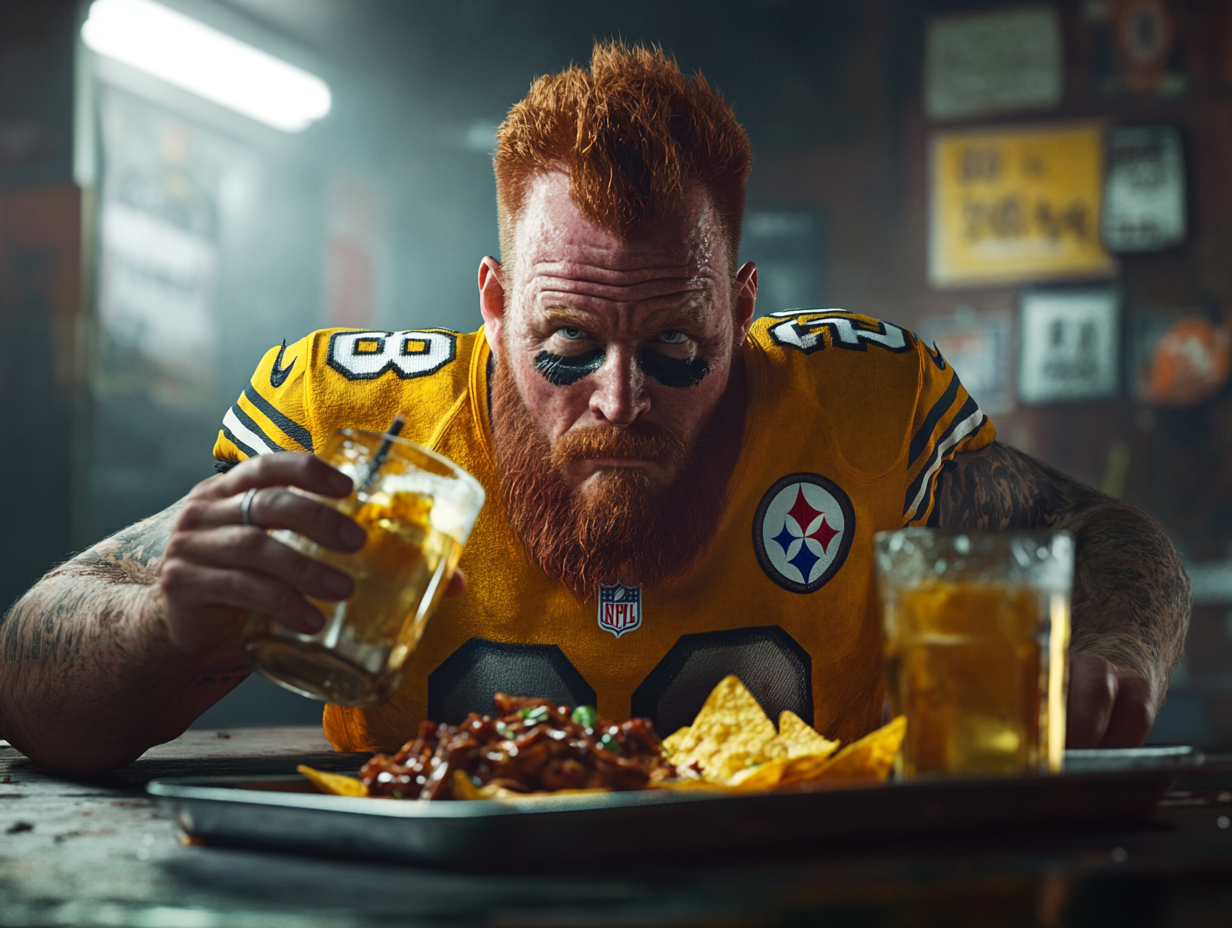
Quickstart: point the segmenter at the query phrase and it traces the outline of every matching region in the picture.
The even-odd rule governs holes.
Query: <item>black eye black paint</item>
[[[534,367],[550,383],[557,386],[569,386],[598,370],[604,362],[605,354],[601,349],[577,356],[562,356],[546,351],[538,352],[534,362]]]
[[[638,353],[638,365],[643,372],[666,386],[680,388],[696,386],[711,371],[708,365],[702,358],[678,359],[653,351],[644,350]]]

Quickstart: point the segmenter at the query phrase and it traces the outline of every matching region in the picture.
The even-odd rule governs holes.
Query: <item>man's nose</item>
[[[616,426],[622,427],[630,425],[650,408],[650,399],[645,390],[644,375],[636,363],[635,354],[631,351],[609,348],[604,364],[595,374],[596,388],[591,394],[590,409],[592,413]]]

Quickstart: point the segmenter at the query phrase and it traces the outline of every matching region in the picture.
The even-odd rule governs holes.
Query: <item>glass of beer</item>
[[[905,714],[908,724],[898,772],[906,777],[936,774],[986,775],[1060,772],[1064,756],[1067,671],[1074,542],[1067,532],[987,534],[916,528],[878,534],[875,539],[877,579],[883,612],[885,680],[891,715]]]
[[[464,544],[486,496],[477,480],[443,456],[395,436],[344,428],[331,435],[319,456],[354,480],[352,495],[340,500],[303,493],[350,516],[368,533],[364,547],[353,554],[330,550],[288,530],[274,530],[270,535],[299,552],[348,573],[354,580],[353,596],[339,603],[306,597],[325,617],[324,626],[314,634],[298,633],[263,615],[252,615],[241,639],[248,662],[265,677],[299,694],[346,706],[372,706],[388,701],[402,681],[404,663],[417,646],[428,621],[453,576]]]

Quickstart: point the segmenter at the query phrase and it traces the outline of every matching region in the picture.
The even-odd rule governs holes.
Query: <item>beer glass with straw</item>
[[[298,633],[263,615],[252,615],[241,639],[247,660],[259,673],[283,687],[306,696],[345,706],[375,706],[388,700],[400,685],[405,667],[457,566],[459,556],[486,497],[483,488],[472,476],[444,457],[400,437],[405,417],[399,413],[385,434],[345,427],[331,434],[319,456],[354,480],[352,495],[340,500],[312,496],[352,517],[368,534],[364,547],[355,553],[332,551],[288,530],[274,530],[270,535],[298,551],[348,573],[354,580],[354,594],[338,603],[307,597],[326,619],[316,634]]]

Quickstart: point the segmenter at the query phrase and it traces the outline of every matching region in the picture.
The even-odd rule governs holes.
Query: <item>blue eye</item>
[[[582,329],[574,327],[563,327],[557,331],[565,338],[569,340],[581,340],[588,337],[587,333]]]
[[[676,344],[681,343],[687,340],[688,336],[684,333],[680,331],[673,330],[661,333],[658,337],[660,341],[670,344]]]

